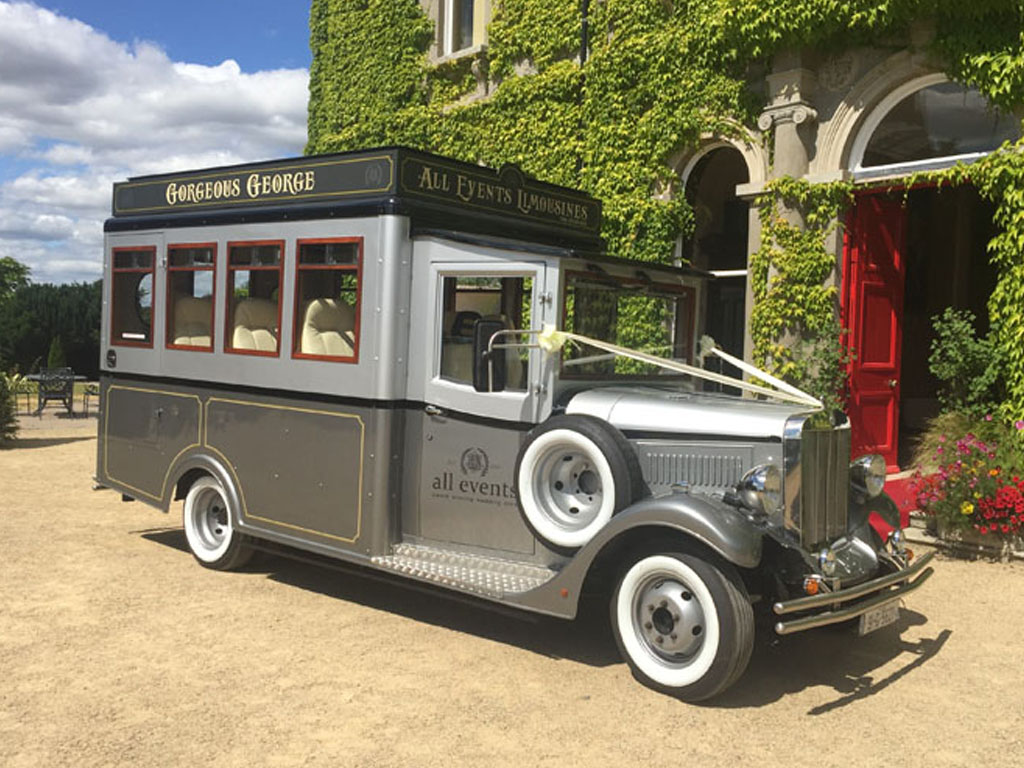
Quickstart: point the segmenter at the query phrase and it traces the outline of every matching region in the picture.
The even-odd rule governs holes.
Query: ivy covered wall
[[[1024,12],[1016,0],[672,0],[589,0],[589,55],[580,66],[581,6],[579,0],[494,0],[487,50],[470,58],[434,63],[428,57],[434,27],[417,0],[312,0],[311,16],[312,66],[308,153],[326,153],[395,142],[497,167],[511,161],[539,179],[584,189],[605,202],[605,237],[616,254],[643,260],[670,262],[677,239],[692,228],[692,217],[668,160],[708,135],[740,137],[755,134],[756,116],[765,104],[764,78],[773,56],[786,50],[833,50],[868,44],[896,49],[906,44],[912,23],[929,18],[934,25],[930,52],[950,77],[978,88],[996,104],[1012,108],[1024,103]],[[835,314],[835,294],[814,289],[829,266],[814,243],[772,226],[751,266],[758,306],[752,320],[757,356],[784,370],[786,356],[775,346],[784,332],[821,332]],[[992,299],[991,316],[1011,354],[1011,408],[1024,414],[1024,196],[1019,155],[1011,149],[978,168],[976,185],[1000,205],[997,219],[1004,232],[992,247],[1002,278]],[[815,210],[839,211],[847,189],[835,189],[815,195],[791,185],[768,191],[771,202],[787,197],[822,201]],[[790,285],[768,283],[770,274],[789,275]],[[829,223],[820,221],[812,229],[824,237]],[[813,263],[801,265],[800,254],[811,254]],[[770,219],[773,204],[760,206]]]

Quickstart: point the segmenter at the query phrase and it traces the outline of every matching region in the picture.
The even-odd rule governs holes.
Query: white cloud
[[[133,176],[300,154],[305,141],[308,73],[303,69],[244,73],[232,58],[216,66],[171,61],[163,50],[151,43],[124,45],[85,24],[26,2],[0,2],[0,179],[8,179],[0,184],[0,255],[10,255],[31,265],[34,281],[96,279],[103,258],[97,243],[110,207],[111,183]]]

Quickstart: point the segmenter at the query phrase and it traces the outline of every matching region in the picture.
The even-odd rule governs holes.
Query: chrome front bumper
[[[775,629],[778,634],[784,635],[848,620],[859,616],[881,605],[904,596],[920,587],[933,573],[933,569],[927,566],[936,553],[930,552],[905,569],[846,589],[775,603],[773,607],[774,613],[781,616],[821,608],[829,610],[776,623]],[[872,594],[870,598],[844,608],[841,604]]]

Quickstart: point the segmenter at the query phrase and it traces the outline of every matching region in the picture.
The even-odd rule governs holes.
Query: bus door
[[[544,262],[496,260],[492,262],[431,262],[429,280],[431,319],[421,331],[426,352],[423,412],[410,420],[418,424],[419,436],[410,435],[409,447],[419,447],[418,466],[418,487],[411,494],[418,502],[407,506],[418,509],[418,520],[403,519],[404,530],[426,540],[528,554],[534,551],[534,538],[521,520],[516,503],[513,475],[516,457],[525,433],[536,422],[546,393],[541,352],[535,349],[504,349],[506,380],[502,391],[477,391],[473,386],[474,325],[482,321],[497,322],[509,329],[540,329],[551,311]]]

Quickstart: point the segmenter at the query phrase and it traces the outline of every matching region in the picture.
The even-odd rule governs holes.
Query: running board
[[[557,575],[558,571],[514,561],[482,556],[406,543],[394,545],[392,555],[372,557],[371,562],[377,567],[460,590],[499,599],[509,595],[525,593],[542,585]]]

